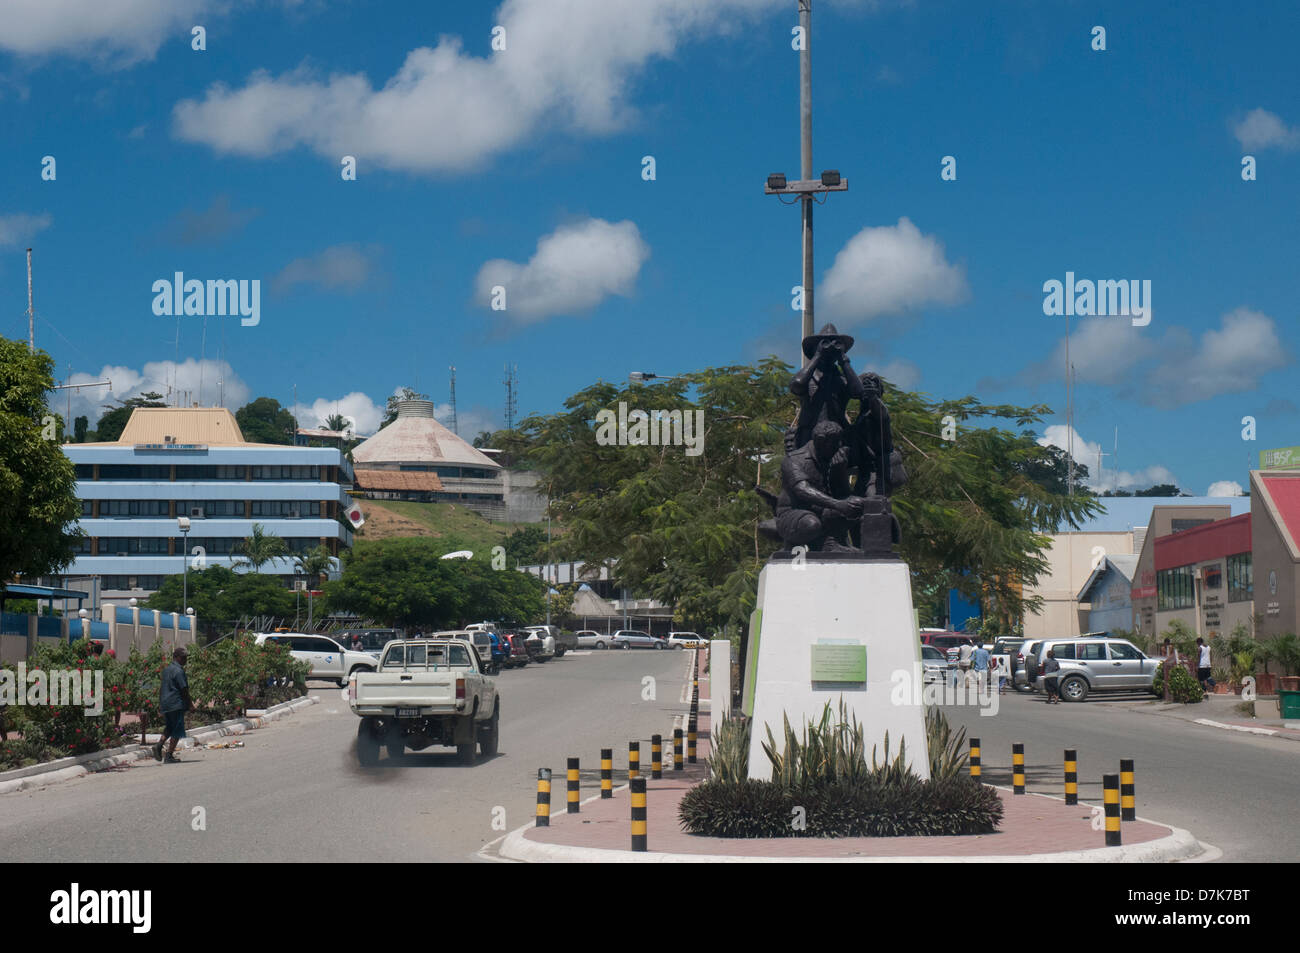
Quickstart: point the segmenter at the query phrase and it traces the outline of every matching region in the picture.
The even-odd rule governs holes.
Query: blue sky
[[[790,48],[796,0],[522,0],[464,5],[310,0],[124,0],[109,10],[93,0],[0,0],[0,176],[0,289],[5,336],[26,335],[24,248],[33,246],[38,341],[76,381],[113,377],[116,398],[174,384],[214,404],[220,378],[229,407],[264,394],[299,406],[304,426],[337,407],[366,430],[394,389],[410,384],[444,404],[454,363],[462,435],[502,424],[504,364],[518,364],[520,413],[555,411],[574,390],[639,369],[664,374],[796,353],[800,322],[789,292],[800,280],[799,212],[761,191],[767,172],[798,173],[798,54]],[[1151,281],[1151,323],[1110,315],[1071,318],[1077,456],[1095,472],[1098,444],[1113,483],[1139,488],[1170,479],[1199,495],[1221,480],[1243,484],[1261,449],[1300,444],[1294,381],[1300,241],[1300,103],[1293,6],[1259,2],[1244,12],[1208,3],[911,3],[816,0],[813,19],[814,169],[838,168],[851,185],[816,208],[818,326],[830,319],[857,337],[854,363],[931,394],[1053,406],[1051,438],[1064,442],[1064,318],[1044,315],[1044,282],[1066,278]],[[180,271],[188,278],[260,280],[260,323],[215,316],[177,318],[153,314],[153,284]],[[98,392],[79,391],[72,413],[98,413]],[[493,285],[508,289],[504,312],[488,306]],[[355,182],[339,175],[344,154],[357,158]],[[942,157],[956,158],[956,180],[940,179]],[[206,28],[206,50],[192,50],[193,25]],[[42,157],[54,156],[56,179],[42,180]],[[1256,419],[1256,441],[1241,439],[1245,416]],[[1244,155],[1255,157],[1255,181],[1242,180]],[[492,50],[493,27],[504,26],[505,50]],[[655,158],[655,179],[641,177],[645,155]],[[1105,27],[1105,50],[1094,49],[1094,26]]]

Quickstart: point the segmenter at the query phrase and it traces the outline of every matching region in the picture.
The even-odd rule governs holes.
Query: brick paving
[[[1067,807],[1062,800],[1031,794],[1018,796],[998,788],[1005,812],[999,831],[991,835],[864,838],[797,838],[759,839],[702,837],[683,832],[676,809],[685,792],[708,777],[709,715],[702,711],[699,716],[698,763],[672,773],[670,731],[665,736],[665,767],[663,780],[649,780],[648,744],[642,744],[643,773],[647,780],[647,839],[650,852],[738,856],[838,858],[852,857],[1005,856],[1009,857],[1104,848],[1104,832],[1092,828],[1090,803]],[[523,836],[533,842],[579,847],[630,851],[630,795],[625,786],[610,799],[586,802],[576,816],[565,813],[563,771],[556,771],[550,827],[529,829]],[[1153,823],[1134,821],[1122,825],[1123,844],[1129,846],[1167,837],[1171,829]],[[626,744],[622,752],[615,748],[615,785],[626,785]],[[582,799],[599,793],[599,782],[583,780]],[[707,679],[701,678],[701,697],[707,696]]]

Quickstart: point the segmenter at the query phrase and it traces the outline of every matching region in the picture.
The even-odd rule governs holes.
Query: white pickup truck
[[[382,746],[391,758],[399,758],[407,747],[418,751],[433,745],[455,746],[461,763],[473,764],[478,747],[486,757],[495,754],[498,748],[500,705],[494,679],[484,674],[472,644],[462,639],[432,639],[391,641],[385,647],[377,672],[359,672],[349,679],[349,704],[360,719],[357,738],[358,761],[365,766],[377,764]]]

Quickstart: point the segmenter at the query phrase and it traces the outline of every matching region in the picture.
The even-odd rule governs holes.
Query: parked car
[[[509,653],[505,661],[506,667],[513,668],[526,666],[532,659],[525,645],[525,638],[522,634],[512,633],[503,633],[501,637],[509,647]]]
[[[541,633],[552,637],[554,641],[554,651],[555,657],[562,657],[568,650],[578,650],[579,642],[575,633],[563,631],[560,627],[553,625],[527,626],[524,631]]]
[[[473,644],[457,638],[392,641],[384,651],[378,672],[357,672],[351,679],[350,706],[359,719],[356,754],[361,765],[376,764],[383,747],[391,758],[401,757],[407,747],[418,751],[433,745],[455,746],[461,763],[474,763],[478,747],[486,757],[496,753],[499,741],[499,698],[493,679],[483,676]]]
[[[921,645],[922,678],[924,683],[933,682],[944,682],[951,671],[955,670],[955,663],[950,662],[943,651],[932,645]]]
[[[1036,653],[1043,640],[1025,640],[1012,657],[1013,671],[1012,685],[1019,691],[1037,691],[1038,663]]]
[[[691,648],[703,648],[707,646],[707,640],[693,632],[670,632],[667,639],[669,647],[674,649]]]
[[[530,629],[523,632],[521,636],[524,640],[525,649],[533,660],[543,664],[555,657],[556,647],[556,639],[544,630]]]
[[[288,645],[292,657],[308,663],[311,667],[310,678],[335,680],[340,686],[345,686],[350,675],[358,671],[373,672],[377,665],[377,659],[369,653],[346,650],[332,638],[313,634],[279,632],[257,634],[254,642],[258,645],[270,642]]]
[[[330,634],[335,639],[347,649],[353,650],[354,639],[360,639],[361,645],[359,651],[363,651],[373,655],[377,663],[384,648],[389,641],[404,638],[405,634],[402,629],[394,628],[352,628]]]
[[[489,633],[482,631],[463,630],[445,630],[432,633],[431,638],[450,639],[460,639],[470,642],[474,647],[479,659],[480,667],[486,675],[496,674],[496,669],[492,656],[492,641]]]
[[[979,640],[976,636],[950,631],[922,630],[920,634],[920,640],[923,645],[932,645],[944,652],[950,661],[956,661],[960,650],[960,646],[968,644],[977,645]]]
[[[622,649],[665,649],[668,645],[665,639],[652,636],[643,631],[635,630],[617,630],[611,640],[610,647]]]
[[[1060,640],[1043,640],[1035,652],[1035,659],[1041,674],[1041,664],[1050,650],[1059,664],[1058,684],[1062,701],[1082,702],[1091,692],[1122,691],[1150,691],[1161,660],[1148,657],[1127,640],[1099,637],[1094,635]]]
[[[491,656],[494,670],[498,673],[506,666],[511,654],[511,646],[508,639],[495,632],[488,632],[491,645]]]
[[[577,643],[579,648],[588,649],[600,647],[605,649],[611,636],[607,634],[603,634],[592,630],[581,630],[576,633]],[[604,642],[598,647],[597,642]]]

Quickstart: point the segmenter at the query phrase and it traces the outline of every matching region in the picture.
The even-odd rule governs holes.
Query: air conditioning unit
[[[190,518],[205,518],[205,510],[201,507],[194,507],[190,509]]]

